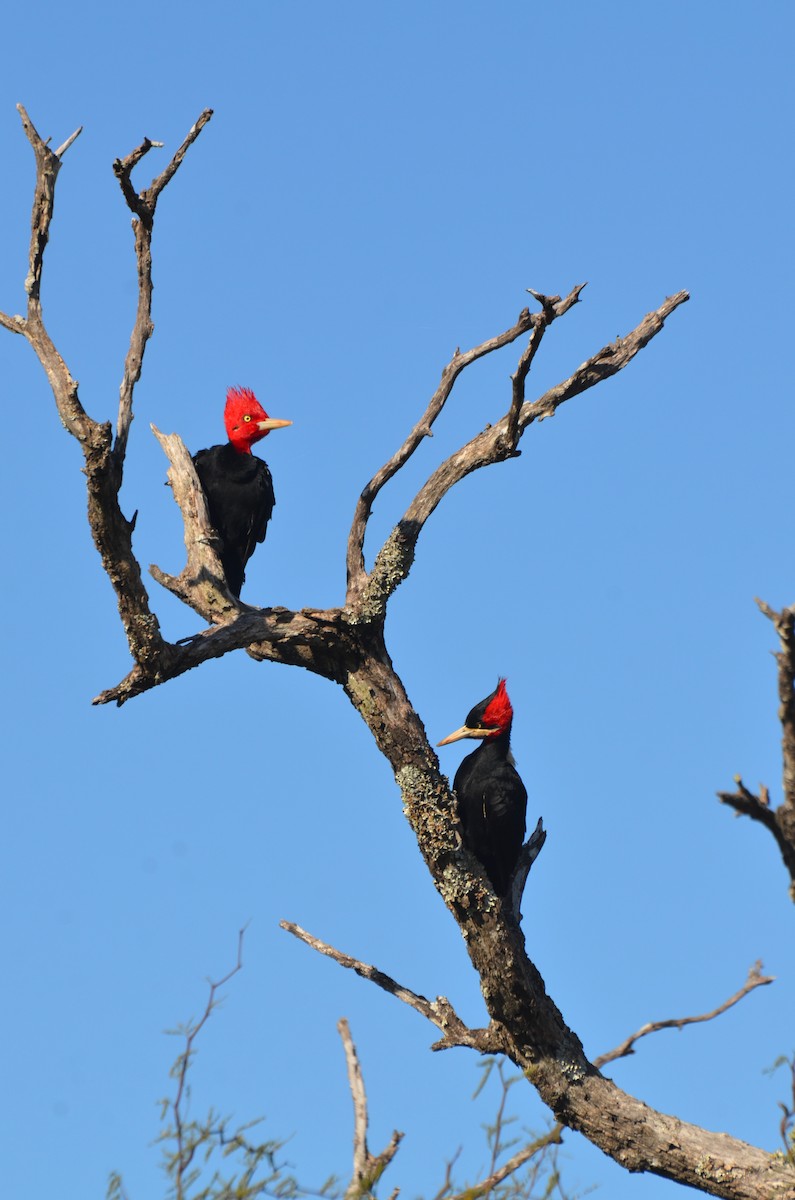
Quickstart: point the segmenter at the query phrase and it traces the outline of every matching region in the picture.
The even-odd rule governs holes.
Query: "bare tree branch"
[[[309,933],[293,922],[281,920],[280,927],[320,953],[330,958],[346,969],[350,969],[410,1006],[441,1030],[444,1035],[431,1049],[438,1050],[461,1046],[466,1046],[487,1054],[504,1052],[504,1044],[498,1030],[490,1029],[469,1029],[457,1015],[446,997],[441,996],[432,1001],[399,984],[387,974],[338,950]]]
[[[255,609],[240,605],[241,613],[229,624],[215,626],[181,640],[178,644],[166,644],[166,650],[152,665],[137,663],[120,683],[99,693],[91,702],[95,705],[114,703],[119,706],[169,680],[236,650],[245,650],[256,659],[301,667],[340,683],[344,677],[344,664],[337,657],[350,642],[340,610],[319,610],[305,609],[297,612],[281,607]],[[154,567],[155,578],[171,579]],[[180,577],[174,577],[175,588]]]
[[[60,160],[73,143],[82,131],[83,127],[81,126],[76,129],[55,152],[55,156]]]
[[[210,520],[206,499],[189,453],[177,434],[164,435],[152,424],[152,430],[170,462],[167,478],[183,516],[188,562],[178,577],[168,575],[155,565],[150,566],[150,572],[155,579],[196,611],[206,620],[214,624],[229,624],[242,614],[253,610],[231,594],[226,586],[217,547],[218,538]]]
[[[373,1155],[369,1150],[367,1141],[368,1115],[366,1092],[357,1052],[351,1036],[347,1020],[341,1017],[337,1026],[344,1046],[349,1083],[354,1106],[354,1141],[353,1170],[351,1182],[345,1193],[346,1200],[355,1200],[372,1194],[372,1190],[393,1158],[404,1135],[395,1130],[386,1148],[378,1155]]]
[[[442,410],[458,377],[465,368],[481,358],[509,344],[524,333],[532,330],[531,344],[537,348],[545,329],[557,316],[562,315],[576,302],[585,285],[581,284],[574,288],[564,302],[555,297],[546,304],[541,313],[531,314],[527,308],[523,309],[513,327],[463,353],[458,348],[442,373],[440,385],[432,396],[424,413],[399,449],[364,488],[358,500],[349,537],[347,554],[348,576],[348,594],[346,604],[353,605],[366,580],[363,552],[363,545],[367,522],[375,499],[381,489],[409,459],[425,437],[432,437],[432,426]],[[534,298],[543,299],[533,292]]]
[[[0,310],[0,325],[12,333],[22,334],[24,337],[25,331],[25,319],[19,315],[12,316]]]
[[[55,186],[63,155],[79,134],[82,127],[75,131],[55,153],[41,137],[21,103],[18,107],[24,131],[33,150],[36,163],[36,178],[32,210],[28,272],[24,285],[27,296],[27,316],[4,317],[3,323],[6,328],[23,334],[31,344],[47,374],[63,424],[81,443],[85,443],[95,426],[87,417],[77,396],[77,384],[71,376],[45,329],[42,318],[40,293],[45,251],[48,242],[54,207]]]
[[[76,138],[78,130],[54,153],[42,140],[24,108],[18,105],[23,127],[36,157],[36,180],[32,213],[29,268],[25,286],[28,295],[27,316],[2,319],[6,329],[23,334],[32,346],[48,376],[63,425],[82,445],[87,480],[89,519],[92,534],[118,598],[119,610],[132,654],[141,673],[151,678],[173,659],[173,649],[162,637],[156,615],[152,612],[132,545],[133,521],[126,520],[119,505],[125,452],[132,412],[132,392],[140,373],[144,349],[151,332],[151,232],[157,198],[180,164],[187,149],[210,118],[210,110],[203,113],[170,164],[134,204],[139,288],[138,309],[124,371],[116,444],[112,448],[110,425],[91,420],[79,400],[77,383],[50,338],[43,321],[40,298],[43,259],[54,208],[55,184],[63,155]],[[152,144],[146,142],[117,166],[126,199],[131,200],[130,171]]]
[[[22,120],[23,128],[36,156],[38,178],[36,199],[34,203],[34,217],[32,221],[29,257],[29,273],[24,285],[29,298],[29,317],[31,307],[40,308],[40,290],[44,251],[49,237],[49,228],[53,213],[55,183],[63,156],[82,131],[82,125],[54,152],[39,136],[23,105],[19,104],[17,108]]]
[[[337,1025],[344,1047],[348,1077],[354,1108],[354,1133],[353,1180],[361,1180],[365,1173],[365,1169],[369,1154],[367,1144],[368,1115],[366,1094],[358,1056],[350,1032],[349,1025],[346,1018],[340,1018]]]
[[[761,971],[762,962],[757,962],[750,968],[747,980],[738,991],[716,1008],[704,1014],[690,1017],[676,1018],[646,1023],[638,1030],[627,1038],[617,1047],[596,1057],[593,1061],[594,1065],[599,1068],[614,1060],[633,1054],[635,1043],[643,1037],[661,1030],[672,1028],[681,1029],[690,1024],[706,1022],[712,1020],[725,1012],[738,1003],[754,989],[774,982],[775,976],[762,976]]]
[[[529,288],[530,293],[542,307],[543,320],[539,320],[534,328],[526,348],[520,359],[516,371],[512,377],[512,393],[511,404],[507,417],[507,439],[515,448],[519,437],[519,416],[525,400],[525,385],[534,358],[540,346],[541,340],[546,329],[557,316],[563,315],[579,300],[579,296],[586,284],[577,286],[563,301],[559,296],[548,297]]]
[[[746,815],[763,825],[774,835],[790,878],[790,897],[795,903],[795,605],[778,612],[758,598],[756,603],[764,615],[773,623],[780,640],[781,649],[774,655],[778,669],[779,718],[782,730],[782,775],[783,803],[776,809],[771,809],[768,789],[761,784],[758,796],[747,788],[739,775],[735,776],[737,789],[734,793],[718,792],[718,798],[740,815]]]
[[[662,330],[666,318],[678,307],[689,299],[689,293],[682,291],[669,298],[656,310],[648,314],[630,334],[606,346],[577,369],[572,376],[546,392],[535,402],[522,404],[517,415],[513,408],[494,425],[488,427],[451,455],[438,467],[420,489],[407,510],[378,553],[374,566],[360,590],[361,596],[356,605],[355,620],[368,621],[382,619],[389,598],[408,575],[413,561],[417,541],[424,524],[450,489],[475,470],[516,456],[516,442],[529,425],[552,416],[563,403],[620,371]],[[569,295],[562,303],[564,312],[575,302]],[[523,388],[522,360],[516,374]],[[516,388],[520,385],[515,382],[512,402],[516,397]]]
[[[134,215],[133,226],[138,274],[138,306],[122,377],[114,454],[121,463],[124,459],[130,427],[133,417],[132,408],[134,388],[140,378],[146,345],[154,330],[151,314],[152,300],[152,267],[151,244],[155,211],[159,196],[179,168],[188,150],[213,115],[211,108],[202,112],[168,165],[146,190],[136,193],[130,178],[132,170],[153,147],[160,147],[164,144],[146,139],[124,159],[118,159],[112,164],[126,202]]]

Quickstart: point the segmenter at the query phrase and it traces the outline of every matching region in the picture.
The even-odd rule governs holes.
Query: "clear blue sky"
[[[295,426],[265,443],[279,500],[267,544],[252,563],[246,597],[290,606],[338,604],[344,584],[344,541],[358,492],[419,416],[450,354],[509,326],[532,288],[553,294],[588,279],[582,303],[548,336],[530,383],[539,393],[682,287],[694,296],[627,371],[528,433],[522,458],[465,480],[428,523],[410,581],[396,593],[387,632],[394,661],[435,742],[506,674],[515,708],[514,750],[537,815],[550,833],[524,903],[528,946],[558,1005],[595,1055],[648,1020],[708,1010],[736,989],[757,957],[779,980],[712,1025],[651,1039],[611,1074],[650,1104],[774,1148],[785,1081],[762,1070],[793,1047],[795,968],[786,875],[771,839],[715,802],[737,772],[781,796],[772,629],[751,602],[755,594],[777,607],[793,601],[791,294],[794,9],[790,4],[397,3],[169,5],[142,19],[123,5],[49,3],[7,11],[0,54],[0,308],[22,309],[33,164],[14,106],[20,100],[54,145],[85,125],[61,172],[44,288],[47,321],[94,418],[113,417],[136,294],[130,225],[110,164],[147,136],[165,142],[136,175],[146,185],[207,105],[216,114],[160,202],[155,238],[155,331],[139,389],[123,496],[142,564],[182,567],[181,527],[149,421],[198,448],[221,439],[225,387],[244,383]],[[474,1055],[428,1053],[435,1032],[410,1010],[294,942],[276,924],[287,917],[428,995],[444,994],[475,1024],[484,1011],[460,938],[423,868],[389,771],[341,690],[303,673],[229,657],[119,709],[92,709],[89,699],[128,670],[127,647],[87,529],[80,452],[60,427],[43,373],[26,343],[2,331],[4,619],[5,834],[2,840],[4,1188],[9,1196],[102,1197],[109,1170],[122,1170],[131,1200],[164,1194],[153,1137],[176,1045],[162,1033],[203,1008],[206,976],[226,972],[246,921],[245,965],[200,1044],[193,1105],[266,1118],[306,1181],[350,1170],[351,1108],[335,1021],[348,1015],[368,1081],[375,1149],[398,1127],[407,1138],[385,1182],[407,1198],[436,1192],[456,1147],[471,1178],[484,1164]],[[506,410],[511,351],[473,368],[409,470],[379,497],[367,550],[372,555],[418,485],[447,452]],[[625,1175],[573,1133],[565,1139],[566,1184],[616,1199],[672,1194],[672,1184]],[[150,584],[168,637],[192,633],[198,619]],[[515,1092],[521,1123],[540,1129],[544,1114],[530,1090]],[[462,753],[441,751],[451,775]]]

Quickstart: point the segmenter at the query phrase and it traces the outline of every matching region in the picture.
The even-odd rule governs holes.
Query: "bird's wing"
[[[253,489],[253,500],[250,511],[250,519],[246,544],[245,560],[253,554],[256,544],[261,543],[265,540],[267,529],[275,503],[275,497],[271,473],[266,463],[258,458],[254,458],[257,465]]]

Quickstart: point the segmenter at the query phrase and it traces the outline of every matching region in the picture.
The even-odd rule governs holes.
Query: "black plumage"
[[[239,596],[245,579],[245,568],[257,545],[264,541],[275,502],[271,472],[264,460],[251,453],[239,453],[230,442],[197,452],[193,461],[208,503],[210,519],[223,544],[220,556],[229,589],[235,596]]]
[[[438,745],[469,737],[482,739],[480,746],[463,760],[456,773],[453,786],[457,799],[459,816],[466,845],[482,864],[496,893],[505,897],[523,844],[525,833],[527,792],[514,764],[510,748],[510,736],[513,712],[504,684],[502,679],[494,692],[471,710],[463,727]]]
[[[229,442],[196,452],[193,462],[208,504],[210,519],[222,542],[220,557],[229,590],[238,597],[245,579],[245,568],[258,543],[263,543],[275,503],[271,473],[266,463],[252,453],[252,446],[273,431],[293,424],[290,420],[269,417],[251,390],[246,388],[229,388],[223,419]]]

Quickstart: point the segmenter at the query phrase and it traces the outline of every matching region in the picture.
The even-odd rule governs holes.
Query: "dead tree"
[[[513,904],[500,904],[477,861],[463,848],[450,789],[386,647],[385,624],[389,599],[409,574],[423,525],[451,488],[472,471],[518,456],[521,439],[532,425],[554,414],[559,406],[621,371],[663,328],[666,319],[689,298],[684,290],[667,299],[625,336],[597,351],[568,377],[533,400],[526,399],[527,376],[547,330],[580,300],[581,284],[562,297],[531,293],[538,310],[523,309],[512,326],[467,351],[456,350],[417,424],[358,497],[347,545],[347,593],[338,608],[254,608],[233,598],[225,585],[204,500],[188,453],[177,435],[157,435],[171,463],[169,476],[184,519],[187,564],[176,578],[152,566],[151,575],[209,623],[205,631],[178,644],[164,640],[132,548],[133,523],[121,511],[119,500],[135,386],[151,331],[151,245],[157,201],[212,114],[203,112],[165,170],[145,189],[136,192],[130,175],[154,144],[147,140],[113,166],[132,215],[138,276],[137,314],[124,367],[116,429],[87,415],[76,382],[49,336],[42,315],[40,289],[58,171],[75,134],[55,151],[42,141],[22,107],[19,111],[37,164],[25,316],[0,314],[0,325],[28,339],[48,375],[61,420],[83,449],[91,533],[115,592],[134,665],[126,677],[97,696],[94,704],[123,703],[212,659],[240,649],[258,660],[302,667],[339,683],[392,767],[407,816],[435,885],[462,933],[491,1020],[487,1028],[467,1028],[444,997],[429,1000],[288,924],[287,928],[317,949],[408,1002],[440,1030],[436,1048],[467,1046],[489,1054],[503,1054],[521,1069],[560,1124],[578,1131],[629,1171],[649,1171],[714,1195],[740,1200],[795,1196],[795,1171],[781,1158],[723,1133],[714,1133],[653,1109],[621,1089],[586,1058],[579,1037],[565,1022],[526,951],[515,888]],[[459,376],[471,363],[525,338],[502,414],[484,414],[492,423],[443,461],[423,484],[367,570],[362,548],[373,501],[431,432]],[[776,613],[762,606],[778,630],[782,648],[778,656],[784,765],[783,803],[771,810],[767,792],[753,795],[738,780],[738,791],[720,799],[768,826],[775,835],[791,878],[795,879],[795,606]],[[539,829],[528,844],[520,868],[522,884],[543,836]],[[654,1029],[647,1026],[601,1063],[630,1051],[634,1038]],[[768,979],[753,971],[739,997]]]

